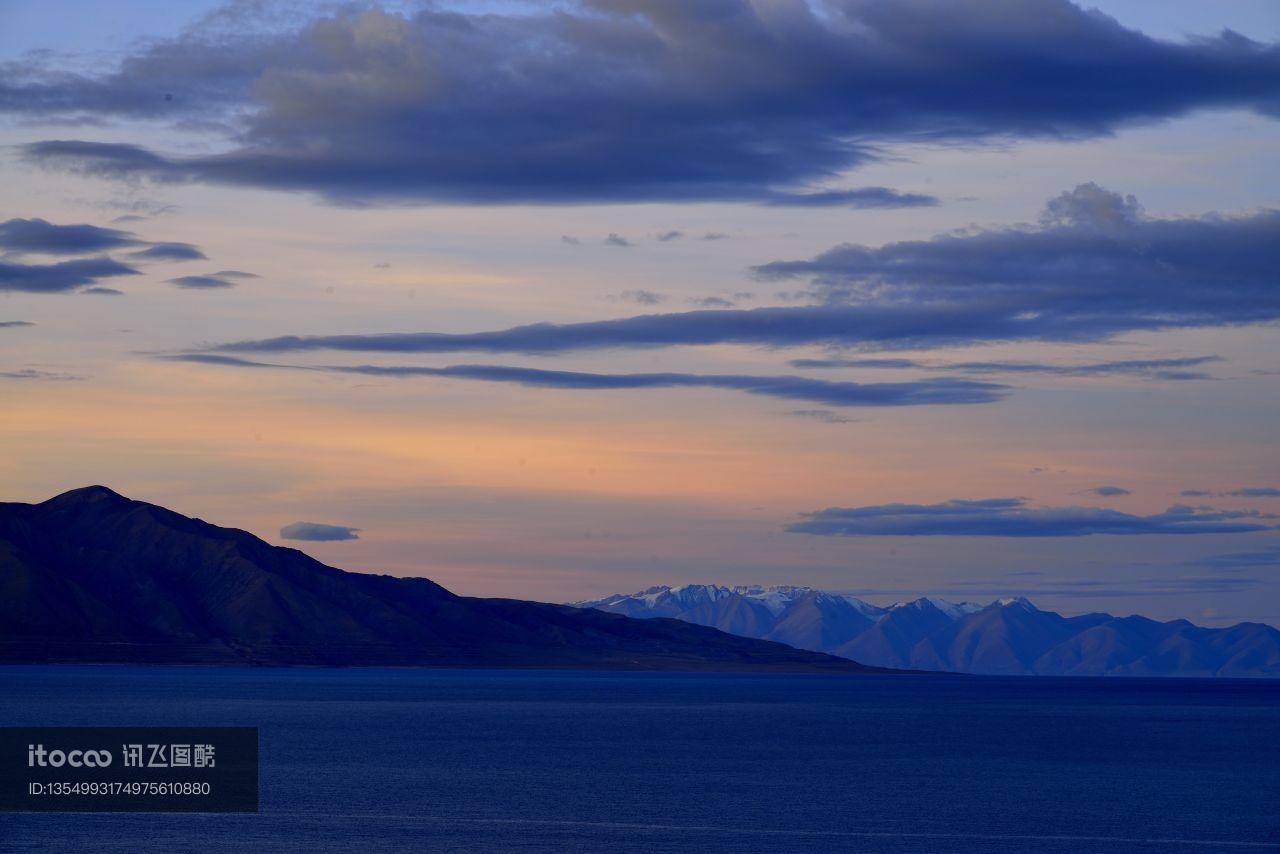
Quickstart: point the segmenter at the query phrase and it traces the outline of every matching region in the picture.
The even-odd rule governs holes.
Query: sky
[[[38,501],[92,483],[294,547],[348,570],[426,576],[461,594],[573,602],[665,583],[794,584],[849,591],[881,604],[926,595],[981,602],[1018,594],[1064,614],[1100,610],[1221,626],[1249,619],[1280,624],[1280,198],[1280,7],[1268,0],[1219,3],[1118,0],[1083,7],[1061,0],[626,0],[340,4],[269,2],[1,2],[0,26],[0,501]]]

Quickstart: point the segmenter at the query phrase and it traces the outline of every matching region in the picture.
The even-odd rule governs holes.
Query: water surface
[[[553,672],[60,666],[0,668],[0,725],[241,725],[261,728],[261,813],[254,815],[0,814],[0,849],[23,851],[514,851],[864,851],[923,852],[1280,850],[1280,681],[798,676]]]

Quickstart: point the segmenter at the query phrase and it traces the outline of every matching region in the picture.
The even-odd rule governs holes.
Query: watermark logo
[[[57,749],[47,751],[43,744],[28,744],[28,767],[47,767],[60,768],[66,765],[73,768],[88,767],[106,767],[112,765],[113,757],[109,750],[82,750],[76,749],[65,751]]]
[[[114,728],[72,727],[68,728],[0,728],[0,811],[73,811],[256,812],[258,808],[258,729],[235,727],[188,728]]]

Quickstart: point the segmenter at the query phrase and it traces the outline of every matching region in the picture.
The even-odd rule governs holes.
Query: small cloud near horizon
[[[281,538],[290,540],[320,542],[345,541],[361,539],[357,533],[360,529],[354,527],[308,522],[297,522],[284,526],[280,531]]]

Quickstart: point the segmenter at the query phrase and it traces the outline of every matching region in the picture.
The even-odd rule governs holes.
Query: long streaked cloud
[[[536,323],[487,332],[465,333],[393,333],[279,337],[228,343],[214,348],[223,351],[283,352],[327,349],[353,351],[416,353],[479,352],[540,354],[612,348],[643,348],[732,343],[781,347],[820,344],[844,345],[867,344],[894,345],[931,342],[959,343],[1030,337],[1045,330],[1029,318],[994,317],[980,306],[938,305],[934,306],[825,306],[769,307],[741,310],[702,310],[573,323]],[[1058,328],[1059,336],[1070,339],[1078,334],[1073,325]]]
[[[1180,492],[1182,497],[1208,497],[1212,496],[1223,497],[1280,497],[1280,487],[1242,487],[1231,490],[1216,492],[1203,489],[1187,489]]]
[[[48,264],[25,264],[0,260],[0,292],[9,291],[35,293],[65,293],[93,284],[101,279],[139,274],[138,270],[108,257],[101,257],[69,260]]]
[[[987,374],[1037,374],[1079,377],[1134,375],[1166,380],[1199,380],[1212,378],[1210,374],[1189,369],[1220,361],[1221,357],[1210,355],[1161,359],[1125,360],[1080,364],[1060,364],[1036,362],[1001,361],[940,363],[909,359],[887,358],[796,359],[789,362],[792,367],[806,369],[847,368],[900,369]]]
[[[235,283],[224,276],[213,274],[205,274],[201,275],[189,275],[167,279],[167,283],[183,289],[223,289],[235,287]]]
[[[17,328],[34,326],[34,322],[24,321],[0,321],[0,328]]]
[[[212,155],[172,156],[129,144],[49,139],[26,150],[38,162],[97,174],[315,191],[340,202],[554,203],[677,200],[742,200],[772,204],[929,203],[922,195],[836,189],[822,185],[897,141],[973,142],[991,138],[1088,138],[1206,108],[1242,108],[1276,116],[1280,49],[1229,31],[1177,41],[1157,40],[1066,0],[992,4],[981,0],[782,0],[765,4],[745,0],[572,0],[515,14],[426,7],[406,15],[374,8],[341,10],[291,28],[254,29],[246,24],[194,27],[175,39],[153,40],[110,71],[92,74],[45,63],[8,64],[0,88],[0,112],[52,119],[110,117],[225,123],[229,149]]]
[[[175,261],[204,260],[208,257],[197,247],[191,244],[182,242],[162,242],[150,244],[147,248],[130,253],[130,257],[146,260],[162,260]]]
[[[131,248],[143,243],[134,233],[117,229],[104,228],[87,224],[55,224],[41,218],[14,218],[0,223],[0,249],[12,252],[70,255],[95,254],[123,248]]]
[[[808,261],[774,262],[755,269],[765,279],[809,278],[814,305],[695,311],[562,324],[544,323],[476,333],[407,333],[370,335],[288,336],[225,344],[215,350],[266,352],[327,349],[361,351],[437,353],[459,351],[553,353],[606,348],[738,344],[778,347],[821,345],[869,348],[922,348],[1020,340],[1090,342],[1131,331],[1252,324],[1280,320],[1280,211],[1268,210],[1237,216],[1209,215],[1171,219],[1147,218],[1134,200],[1086,183],[1049,201],[1041,224],[982,230],[873,247],[842,245]],[[1168,379],[1199,378],[1174,361],[1158,368],[1156,359],[1112,364],[1111,370],[1148,371]],[[970,370],[1047,371],[1039,364],[972,362]]]
[[[763,199],[765,204],[777,207],[844,207],[858,209],[868,209],[930,207],[938,205],[939,201],[935,196],[917,193],[906,193],[880,186],[798,193],[773,193]]]
[[[0,379],[39,381],[76,381],[84,379],[82,376],[59,372],[53,372],[30,368],[11,370],[0,370]]]
[[[512,384],[543,388],[582,390],[612,390],[668,388],[710,388],[731,390],[789,400],[799,400],[841,407],[893,407],[927,405],[956,405],[990,403],[1002,398],[1009,388],[998,384],[946,378],[896,383],[859,383],[826,381],[794,376],[770,376],[657,373],[610,374],[547,370],[495,365],[457,365],[444,367],[356,365],[352,366],[308,366],[267,363],[220,355],[195,353],[165,357],[172,360],[233,367],[300,370],[399,378],[434,377]]]
[[[189,260],[206,258],[199,248],[189,243],[177,242],[156,242],[143,239],[133,232],[84,224],[56,224],[40,218],[13,218],[0,223],[0,249],[15,253],[55,255],[80,255],[95,254],[131,248],[130,257],[146,260]]]
[[[1274,528],[1273,517],[1256,511],[1227,511],[1176,505],[1159,514],[1141,516],[1104,508],[1086,507],[1032,507],[1021,497],[975,500],[953,500],[934,505],[894,504],[845,508],[833,507],[806,514],[804,520],[787,526],[789,532],[828,536],[970,536],[993,537],[1075,537],[1095,535],[1217,534],[1257,532]]]
[[[790,411],[791,416],[808,419],[828,424],[841,424],[856,423],[857,419],[826,409],[799,409]]]
[[[1265,567],[1280,566],[1280,545],[1272,545],[1261,550],[1229,553],[1206,556],[1188,561],[1188,565],[1208,567],[1221,570],[1228,571]]]

